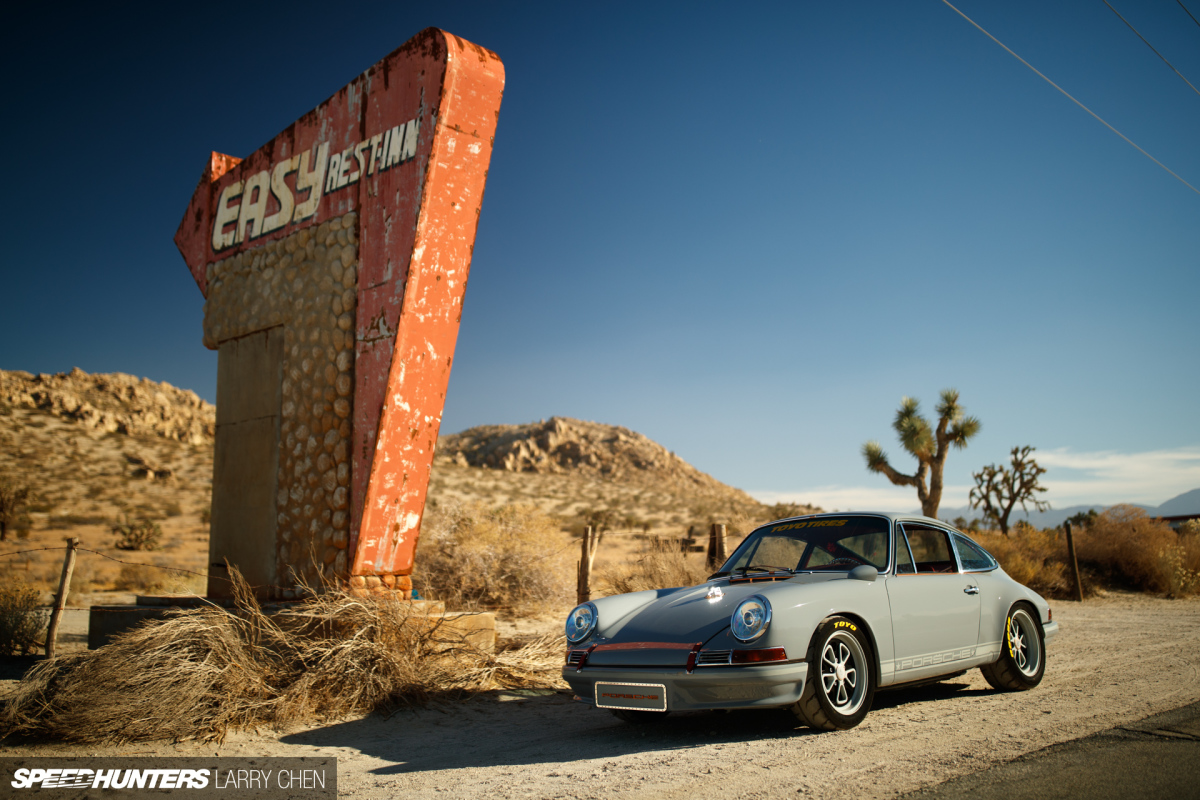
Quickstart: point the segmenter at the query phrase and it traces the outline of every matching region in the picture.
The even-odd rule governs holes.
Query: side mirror
[[[869,582],[875,582],[878,576],[878,572],[876,568],[869,565],[861,565],[852,569],[849,573],[849,578]]]

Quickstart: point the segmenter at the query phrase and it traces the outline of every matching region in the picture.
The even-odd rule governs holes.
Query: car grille
[[[700,652],[696,661],[696,666],[728,665],[730,662],[731,650],[709,650]]]
[[[566,663],[570,666],[577,666],[582,662],[587,652],[586,650],[572,650],[568,652]]]

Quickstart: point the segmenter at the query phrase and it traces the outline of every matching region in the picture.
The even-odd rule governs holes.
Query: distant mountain
[[[1027,514],[1018,507],[1011,516],[1010,523],[1014,523],[1018,520],[1025,520],[1037,528],[1056,527],[1070,517],[1093,509],[1100,513],[1108,506],[1098,505],[1078,505],[1062,508],[1053,508],[1044,512],[1031,512]],[[1173,516],[1189,514],[1200,514],[1200,489],[1196,489],[1175,497],[1156,507],[1142,504],[1128,504],[1143,509],[1151,516]],[[978,510],[968,507],[950,508],[942,507],[938,515],[941,519],[951,521],[958,517],[962,517],[967,520],[982,519],[982,515]]]
[[[1159,516],[1175,516],[1191,514],[1200,514],[1200,489],[1194,489],[1169,500],[1158,507],[1155,513]]]

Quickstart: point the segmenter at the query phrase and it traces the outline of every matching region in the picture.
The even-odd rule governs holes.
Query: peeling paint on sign
[[[495,53],[431,27],[411,39],[244,160],[213,153],[174,239],[202,292],[207,295],[208,268],[218,260],[355,210],[358,214],[357,298],[352,324],[355,339],[349,545],[352,557],[351,575],[408,575],[411,571],[455,343],[504,82],[504,67]]]

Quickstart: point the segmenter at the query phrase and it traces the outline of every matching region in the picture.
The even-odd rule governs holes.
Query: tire
[[[669,712],[644,711],[619,709],[609,709],[614,716],[626,723],[638,725],[645,725],[658,723],[668,716]]]
[[[807,726],[821,730],[845,730],[857,726],[865,717],[871,706],[875,689],[874,661],[868,639],[858,623],[836,615],[818,626],[808,653],[809,674],[799,701],[792,708],[794,715]]]
[[[1036,609],[1025,603],[1018,603],[1011,608],[1006,618],[1001,656],[995,663],[980,667],[982,674],[993,688],[1003,691],[1024,691],[1036,687],[1043,678],[1046,662],[1043,630]]]

